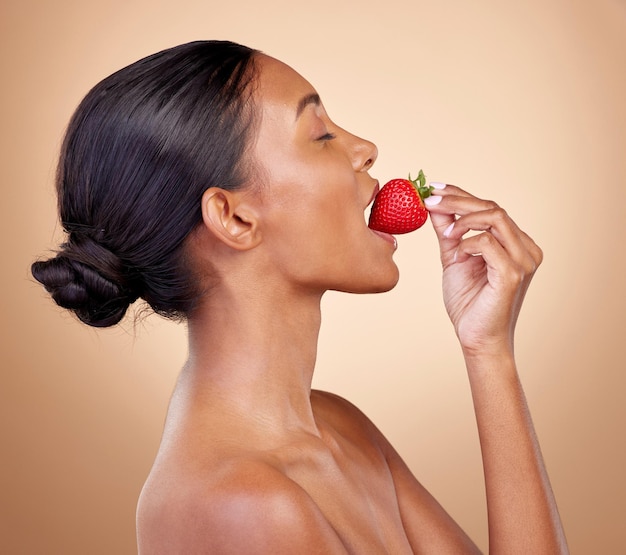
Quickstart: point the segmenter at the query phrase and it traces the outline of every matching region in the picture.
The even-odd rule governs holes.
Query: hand
[[[443,188],[437,188],[427,201],[432,223],[439,241],[443,271],[443,293],[445,305],[465,354],[482,354],[501,349],[513,349],[513,336],[518,315],[528,286],[543,257],[542,251],[527,234],[520,230],[507,213],[494,202],[480,199],[453,185],[448,185]],[[465,237],[470,230],[480,233]]]

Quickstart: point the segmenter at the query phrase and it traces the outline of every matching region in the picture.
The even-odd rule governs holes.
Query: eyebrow
[[[311,93],[301,98],[297,105],[296,114],[296,120],[298,119],[304,110],[309,104],[313,104],[317,106],[321,105],[321,100],[319,94],[315,93]]]

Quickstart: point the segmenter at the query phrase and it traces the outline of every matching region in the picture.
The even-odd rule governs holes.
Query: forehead
[[[316,93],[314,87],[303,77],[288,65],[267,55],[261,54],[256,61],[257,78],[255,94],[262,109],[282,107],[287,109],[291,107],[295,111],[300,100],[308,94]]]

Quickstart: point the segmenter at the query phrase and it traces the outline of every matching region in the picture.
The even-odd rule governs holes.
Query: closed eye
[[[325,133],[325,134],[318,138],[317,140],[320,141],[327,141],[332,140],[336,138],[336,135],[332,133]]]

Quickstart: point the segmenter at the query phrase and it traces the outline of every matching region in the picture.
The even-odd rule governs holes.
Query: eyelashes
[[[327,141],[332,140],[336,138],[336,135],[332,133],[327,132],[316,140],[321,141]]]

